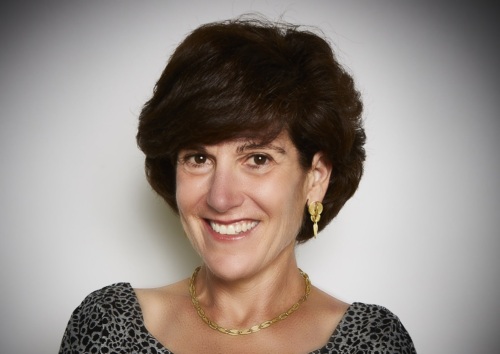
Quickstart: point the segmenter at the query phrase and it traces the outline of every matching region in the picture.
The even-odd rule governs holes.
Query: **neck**
[[[286,311],[304,296],[306,288],[306,282],[297,268],[295,257],[291,257],[286,263],[271,265],[252,275],[233,280],[225,280],[218,277],[205,266],[202,267],[194,284],[200,306],[211,320],[226,328],[241,328],[251,327],[264,321],[269,320]]]

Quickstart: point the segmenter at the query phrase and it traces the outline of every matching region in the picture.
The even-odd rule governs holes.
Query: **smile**
[[[250,230],[254,228],[258,223],[257,221],[247,221],[237,222],[229,224],[220,224],[210,220],[210,225],[213,230],[218,233],[222,235],[236,235]]]

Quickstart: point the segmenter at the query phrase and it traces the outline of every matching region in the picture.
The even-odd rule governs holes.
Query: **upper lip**
[[[227,225],[236,223],[241,222],[251,222],[258,221],[254,219],[242,218],[238,219],[226,220],[214,219],[206,218],[204,219],[208,222],[214,222],[221,225]]]

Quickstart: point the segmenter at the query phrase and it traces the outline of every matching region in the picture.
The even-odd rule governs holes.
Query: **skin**
[[[332,169],[319,152],[315,155],[310,169],[306,171],[300,166],[298,152],[286,133],[282,133],[271,143],[263,146],[247,140],[237,140],[180,151],[176,176],[179,213],[182,224],[189,240],[202,259],[203,265],[195,284],[200,303],[209,318],[225,328],[245,329],[270,319],[285,311],[304,294],[304,280],[298,271],[295,254],[295,238],[301,224],[304,207],[310,201],[322,201]],[[314,287],[307,301],[289,318],[255,334],[233,337],[216,332],[208,327],[198,316],[191,302],[188,290],[188,279],[159,289],[136,289],[147,329],[165,346],[176,353],[278,352],[303,353],[319,348],[325,344],[348,306]]]

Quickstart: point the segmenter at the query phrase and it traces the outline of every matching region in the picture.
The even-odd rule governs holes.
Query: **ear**
[[[332,170],[332,166],[330,162],[326,159],[324,153],[318,151],[314,156],[312,162],[311,168],[308,174],[308,191],[307,195],[308,203],[311,203],[315,201],[322,201],[326,192],[328,188],[331,174]]]

